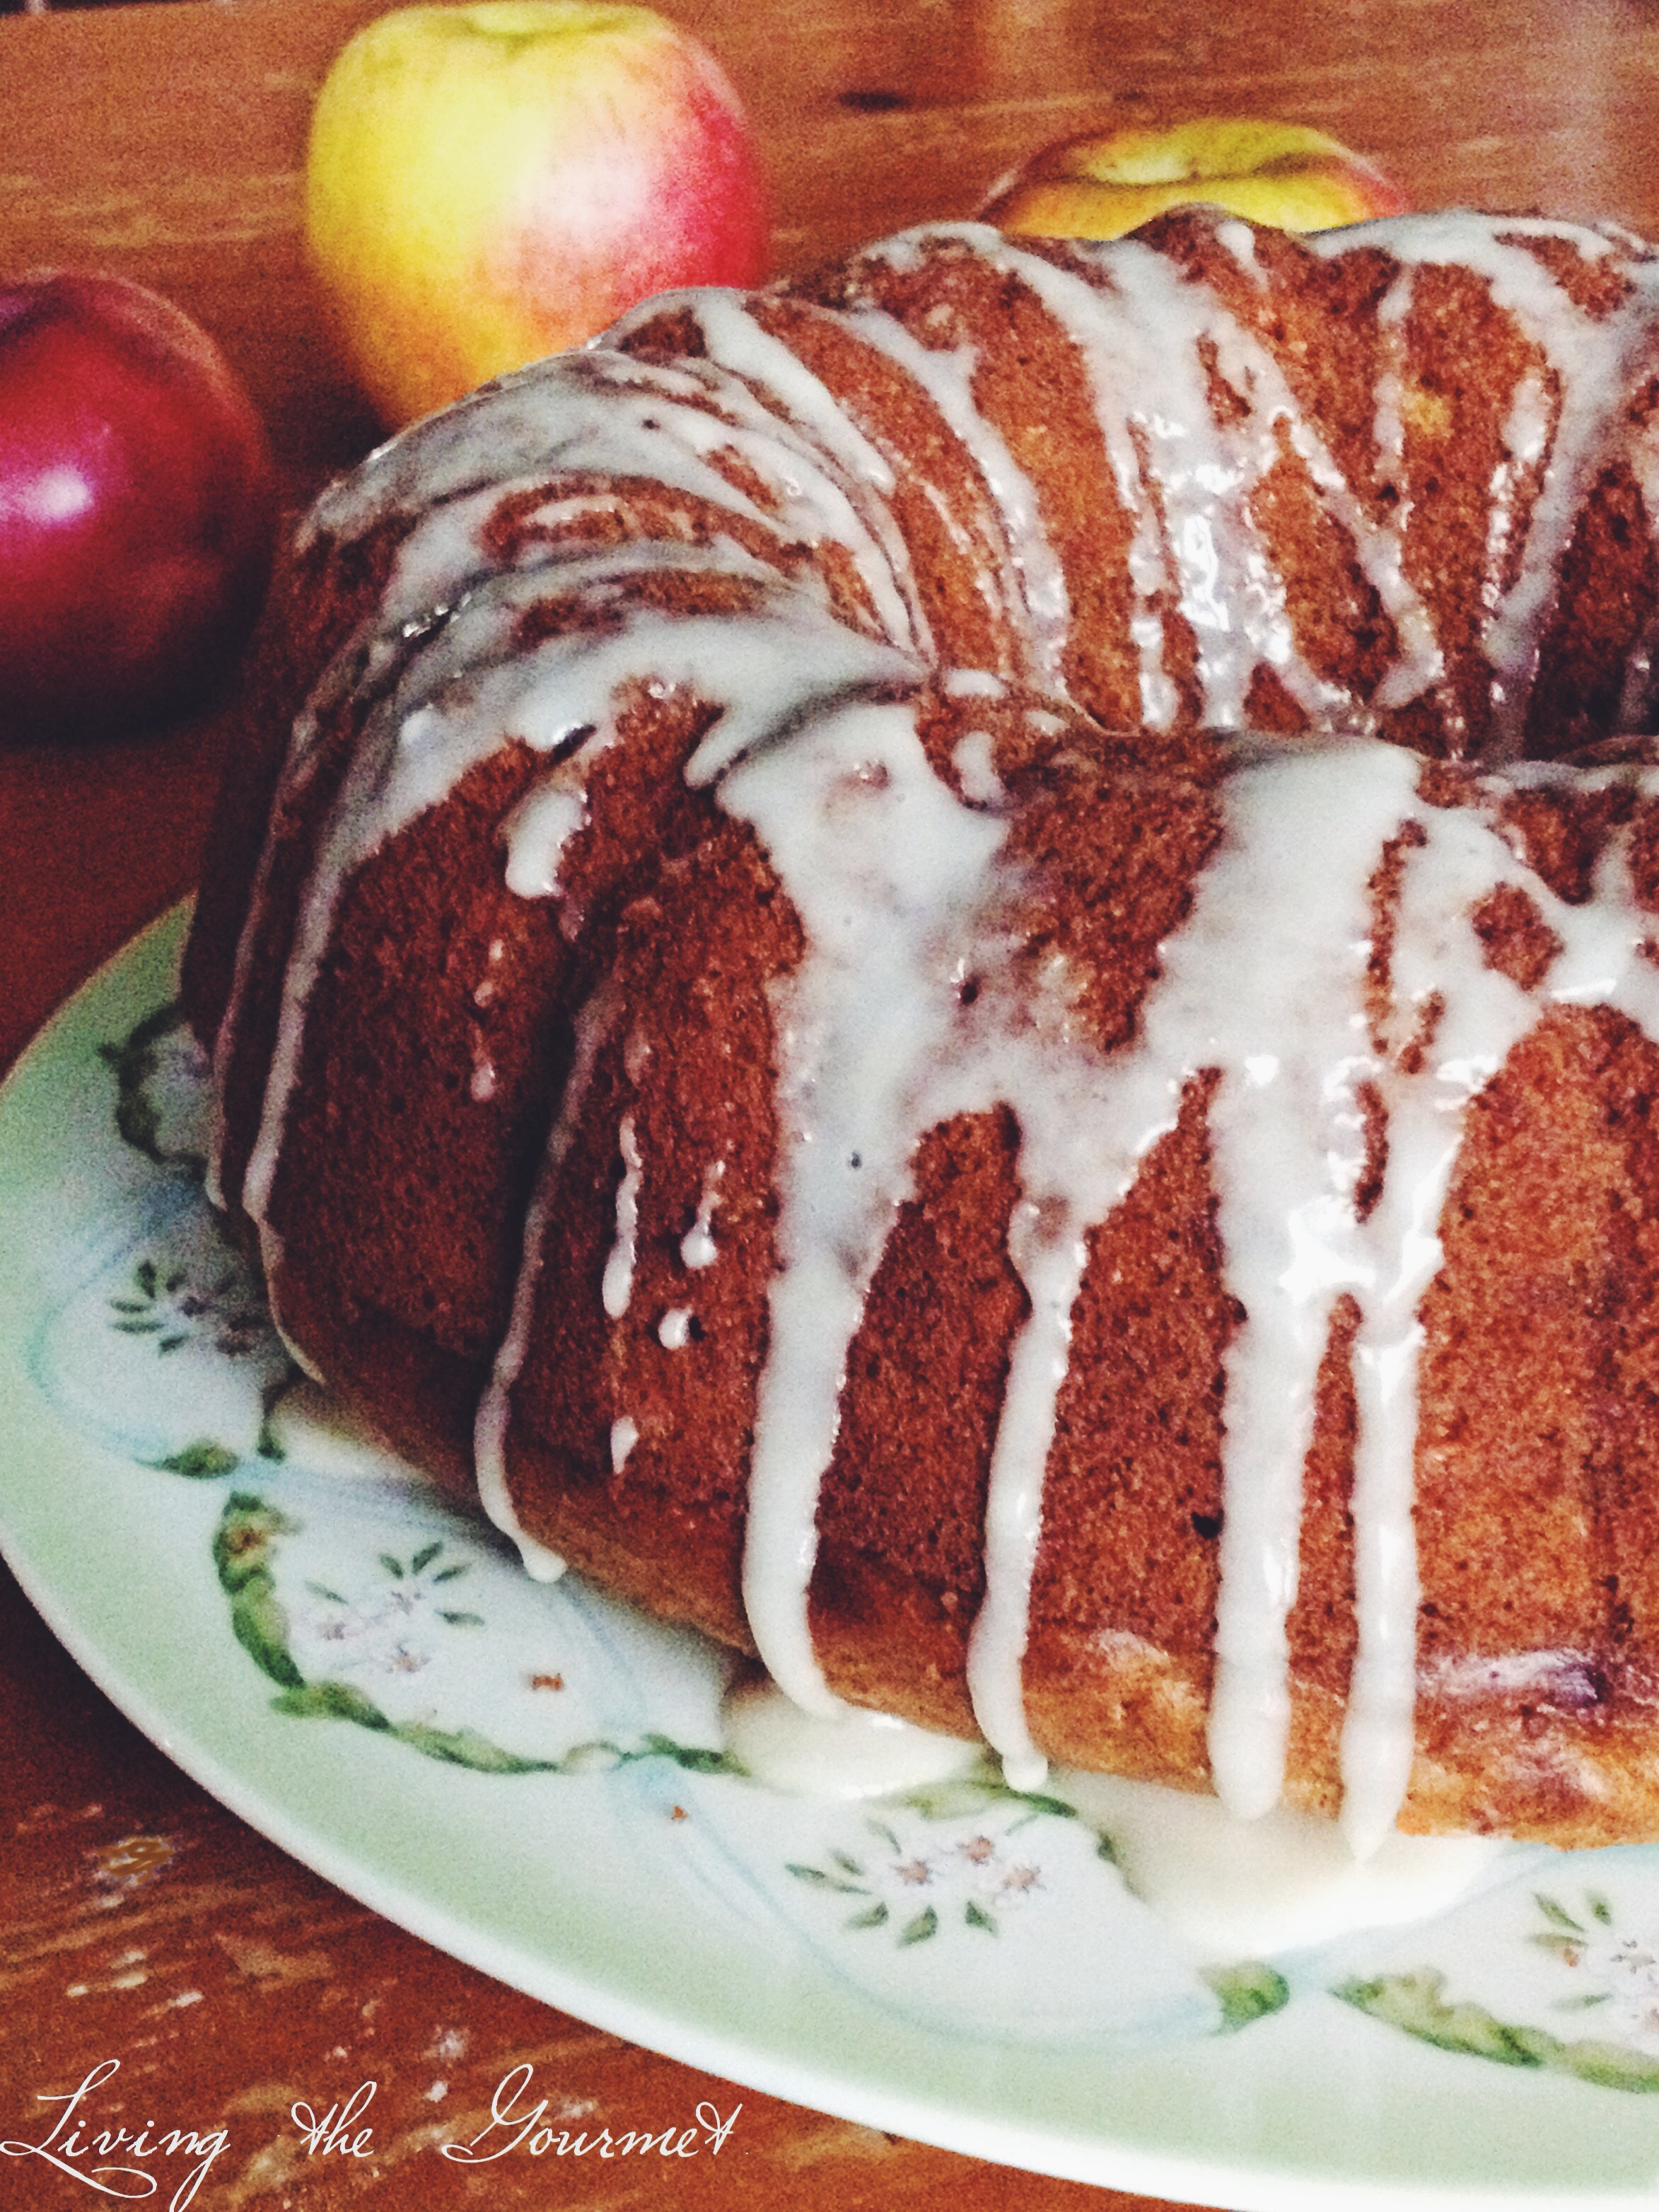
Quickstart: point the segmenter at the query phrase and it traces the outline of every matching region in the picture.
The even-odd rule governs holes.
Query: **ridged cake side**
[[[278,1316],[300,1354],[400,1448],[466,1489],[480,1400],[486,1496],[499,1517],[640,1601],[763,1652],[781,1679],[991,1735],[1018,1770],[1036,1754],[1346,1814],[1352,1827],[1490,1826],[1576,1842],[1657,1832],[1649,1607],[1653,1012],[1643,950],[1655,892],[1648,771],[1525,768],[1649,720],[1659,273],[1635,241],[1539,222],[1423,217],[1309,244],[1189,214],[1111,248],[1014,242],[963,228],[911,234],[778,294],[680,295],[636,312],[602,349],[530,372],[400,440],[321,504],[296,561],[258,707],[276,788],[262,861],[234,796],[190,957],[198,1018],[217,1037],[222,1196],[262,1242]],[[234,885],[256,878],[234,965]]]

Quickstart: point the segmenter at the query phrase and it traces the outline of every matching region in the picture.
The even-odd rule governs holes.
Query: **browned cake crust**
[[[505,1474],[522,1528],[623,1595],[748,1649],[740,1581],[750,1461],[778,1255],[779,987],[804,961],[804,924],[754,830],[686,773],[721,703],[642,662],[616,693],[609,740],[586,764],[551,896],[507,887],[502,828],[547,773],[547,745],[512,732],[343,873],[261,1210],[282,1326],[308,1362],[393,1445],[470,1495],[476,1411],[514,1315],[528,1206],[540,1183],[538,1265],[521,1293]],[[1224,830],[1213,659],[1176,569],[1146,581],[1146,542],[1179,518],[1132,408],[1139,507],[1102,422],[1097,346],[1047,303],[1038,264],[1112,294],[1116,265],[1090,247],[1027,243],[1022,264],[951,231],[746,302],[753,327],[808,368],[891,475],[889,526],[909,557],[922,665],[863,688],[911,701],[935,775],[974,804],[962,741],[985,741],[1013,862],[1002,990],[1066,974],[1066,1022],[1105,1059],[1127,1049]],[[1420,1583],[1416,1750],[1402,1826],[1497,1830],[1577,1844],[1659,1835],[1659,1149],[1652,1126],[1659,1054],[1634,1021],[1607,1006],[1552,1005],[1470,1107],[1422,1321],[1415,1524]],[[1241,720],[1280,734],[1360,729],[1450,763],[1428,802],[1465,807],[1483,759],[1567,756],[1632,720],[1659,590],[1640,457],[1659,399],[1659,341],[1632,351],[1613,429],[1587,450],[1518,702],[1489,659],[1492,610],[1519,581],[1552,463],[1512,429],[1522,401],[1559,430],[1561,365],[1474,270],[1425,258],[1400,314],[1401,254],[1363,233],[1339,255],[1189,213],[1161,220],[1133,244],[1246,333],[1289,395],[1278,412],[1219,343],[1197,350],[1214,420],[1267,425],[1248,520],[1272,556],[1288,651],[1263,649],[1237,682]],[[1216,1644],[1228,1346],[1246,1317],[1227,1284],[1210,1127],[1218,1071],[1198,1066],[1120,1206],[1091,1230],[1045,1480],[1023,1677],[1031,1733],[1054,1759],[1203,1789]],[[808,1599],[813,1643],[834,1689],[946,1731],[973,1732],[965,1651],[981,1598],[988,1478],[1013,1345],[1030,1310],[1008,1227],[1020,1200],[1018,1121],[1005,1103],[945,1117],[923,1137],[851,1342]],[[271,621],[186,960],[185,991],[218,1059],[223,1203],[240,1226],[307,899],[386,687],[367,642],[422,509],[406,489],[312,529]],[[513,637],[525,656],[580,628],[750,614],[808,581],[842,631],[878,640],[885,618],[848,545],[802,535],[735,415],[705,459],[734,497],[586,465],[517,468],[474,533],[477,574],[525,580]],[[1289,1800],[1332,1813],[1355,1649],[1353,1299],[1334,1304],[1304,1474],[1299,1586],[1289,1615]],[[1626,839],[1637,902],[1659,912],[1659,817],[1634,787],[1517,790],[1508,834],[1541,885],[1581,906],[1614,834]],[[1511,240],[1589,325],[1624,310],[1645,259],[1519,231]],[[1477,921],[1487,965],[1535,993],[1557,944],[1534,900],[1505,890]],[[617,352],[649,367],[707,361],[714,345],[696,313],[675,304],[629,319]],[[639,1189],[626,1310],[607,1309],[626,1117],[652,1170]],[[1373,1028],[1389,1018],[1389,946],[1409,838],[1371,876]],[[684,1248],[719,1160],[720,1265],[690,1280]],[[978,443],[905,352],[963,358]],[[611,577],[603,610],[568,563],[646,542],[653,561]],[[1038,535],[1067,587],[1061,628],[1033,618]],[[1407,599],[1433,625],[1438,665],[1413,690]],[[1148,624],[1157,626],[1170,711],[1149,713]],[[1035,514],[1012,526],[997,456],[1030,488]],[[1399,589],[1365,551],[1370,530],[1397,532]],[[1376,1101],[1369,1174],[1383,1174],[1387,1116]],[[1379,433],[1379,388],[1392,392],[1398,451]]]

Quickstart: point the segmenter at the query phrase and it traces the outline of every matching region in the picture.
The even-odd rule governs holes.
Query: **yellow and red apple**
[[[983,218],[1007,231],[1035,235],[1108,238],[1121,235],[1173,206],[1196,202],[1215,204],[1260,223],[1293,231],[1319,230],[1406,210],[1407,198],[1389,174],[1328,134],[1311,127],[1262,118],[1206,117],[1158,126],[1137,126],[1069,140],[1048,147],[996,187],[981,211]]]
[[[682,284],[755,283],[764,271],[769,231],[755,137],[734,90],[704,47],[648,9],[589,0],[479,0],[479,5],[412,7],[382,16],[357,34],[336,59],[316,103],[307,155],[306,228],[313,265],[331,301],[348,358],[384,421],[392,427],[449,402],[484,380],[589,338],[641,297]]]

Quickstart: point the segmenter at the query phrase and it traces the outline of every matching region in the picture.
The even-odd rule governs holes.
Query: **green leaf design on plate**
[[[1042,1793],[1015,1790],[1002,1778],[1000,1768],[983,1761],[979,1767],[965,1774],[921,1785],[897,1795],[896,1801],[919,1813],[925,1819],[941,1821],[983,1811],[995,1806],[1020,1802],[1034,1813],[1069,1819],[1076,1817],[1075,1808],[1063,1800]]]
[[[810,1886],[847,1894],[867,1895],[867,1888],[862,1884],[805,1863],[786,1863],[786,1870]],[[880,1923],[866,1919],[852,1924],[862,1925]],[[884,1908],[881,1917],[885,1917]]]
[[[388,1733],[428,1757],[480,1772],[500,1774],[519,1774],[562,1771],[562,1761],[532,1759],[505,1750],[469,1727],[448,1732],[422,1723],[406,1723],[392,1726]]]
[[[213,1539],[213,1556],[221,1586],[234,1597],[252,1577],[261,1575],[270,1581],[270,1554],[276,1538],[297,1532],[299,1524],[253,1493],[236,1492],[228,1498]]]
[[[1556,2054],[1546,2062],[1556,2069],[1602,2087],[1639,2094],[1659,2093],[1659,2060],[1622,2046],[1588,2040],[1559,2045]]]
[[[928,1940],[936,1935],[939,1925],[939,1917],[934,1908],[929,1906],[912,1919],[902,1930],[897,1939],[902,1948]]]
[[[238,1592],[232,1601],[231,1620],[234,1636],[264,1673],[283,1686],[301,1685],[302,1678],[287,1648],[288,1618],[266,1583],[255,1579]]]
[[[407,1744],[428,1757],[481,1772],[511,1774],[559,1771],[562,1762],[530,1758],[507,1752],[473,1729],[443,1730],[422,1723],[394,1723],[372,1700],[351,1685],[329,1680],[307,1684],[302,1682],[273,1702],[273,1710],[289,1717],[345,1720]]]
[[[1540,2045],[1551,2040],[1538,2031],[1507,2027],[1486,2008],[1470,2002],[1448,2003],[1443,1996],[1445,1977],[1438,1969],[1420,1969],[1413,1972],[1344,1982],[1333,1992],[1343,2002],[1437,2047],[1511,2065],[1537,2066],[1544,2063]]]
[[[607,1772],[646,1758],[667,1757],[684,1770],[702,1773],[743,1773],[743,1769],[720,1750],[680,1744],[665,1735],[650,1735],[634,1748],[605,1742],[580,1743],[557,1759],[534,1759],[509,1752],[468,1726],[449,1731],[422,1722],[395,1723],[360,1689],[333,1679],[307,1682],[291,1654],[288,1617],[277,1596],[270,1564],[278,1539],[298,1531],[300,1524],[256,1494],[238,1491],[228,1498],[213,1537],[213,1556],[219,1583],[230,1600],[232,1632],[261,1670],[282,1688],[271,1708],[286,1717],[345,1721],[405,1744],[422,1755],[482,1773],[588,1775]],[[442,1544],[434,1542],[416,1554],[416,1572],[439,1557]],[[389,1553],[380,1561],[400,1580],[404,1570]],[[477,1620],[478,1615],[445,1615],[446,1620]],[[313,1583],[307,1586],[338,1602],[333,1594]]]
[[[1234,2033],[1282,2009],[1289,2002],[1291,1992],[1285,1978],[1271,1966],[1261,1961],[1243,1961],[1224,1966],[1204,1969],[1202,1977],[1219,2001],[1222,2014],[1220,2027],[1223,2033]]]
[[[161,1168],[184,1168],[198,1180],[204,1176],[207,1161],[196,1152],[169,1153],[161,1146],[161,1116],[149,1087],[161,1064],[161,1048],[167,1038],[188,1026],[182,1004],[175,1001],[163,1006],[142,1019],[121,1042],[98,1046],[98,1058],[113,1071],[118,1086],[114,1117],[116,1129],[122,1140]]]
[[[342,1719],[381,1733],[392,1733],[392,1723],[374,1702],[353,1686],[331,1679],[307,1684],[296,1671],[296,1686],[288,1694],[272,1702],[274,1711],[292,1717]]]
[[[209,1439],[199,1439],[163,1459],[149,1463],[159,1470],[170,1472],[192,1479],[212,1479],[234,1472],[240,1463],[239,1454]]]
[[[220,1583],[230,1598],[232,1632],[261,1670],[286,1690],[301,1686],[302,1678],[288,1647],[289,1621],[276,1595],[268,1560],[275,1537],[292,1531],[295,1524],[250,1493],[236,1492],[228,1500],[214,1538],[214,1558]]]
[[[1618,2045],[1590,2040],[1565,2041],[1539,2029],[1506,2024],[1474,2002],[1448,2002],[1443,1996],[1445,1976],[1437,1969],[1424,1968],[1410,1973],[1352,1980],[1338,1986],[1332,1994],[1361,2011],[1440,2049],[1509,2065],[1544,2069],[1612,2088],[1648,2094],[1659,2092],[1659,2059]]]
[[[667,1758],[684,1771],[705,1774],[723,1774],[746,1778],[747,1771],[731,1753],[708,1747],[685,1746],[661,1734],[649,1733],[643,1739],[640,1750],[626,1755],[634,1759],[655,1755]]]
[[[1582,1925],[1556,1900],[1540,1893],[1534,1893],[1534,1901],[1542,1913],[1557,1929],[1581,1936],[1585,1933]]]
[[[1532,1945],[1552,1952],[1566,1965],[1576,1965],[1583,1953],[1585,1939],[1583,1936],[1569,1936],[1555,1929],[1531,1932],[1527,1939]]]

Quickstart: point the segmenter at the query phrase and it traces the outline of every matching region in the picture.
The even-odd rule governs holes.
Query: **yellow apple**
[[[336,59],[315,105],[307,161],[306,228],[313,267],[330,300],[349,360],[386,423],[394,427],[448,402],[489,378],[587,339],[641,297],[687,283],[752,284],[765,272],[769,222],[754,137],[732,87],[698,42],[647,8],[578,0],[480,0],[480,4],[411,7],[380,17],[357,34]]]
[[[1320,230],[1405,210],[1408,202],[1392,178],[1334,138],[1312,127],[1261,118],[1208,117],[1072,139],[1047,148],[996,187],[981,211],[983,218],[1010,232],[1052,236],[1112,238],[1127,233],[1172,206],[1197,201],[1214,204],[1265,225],[1296,231]]]

